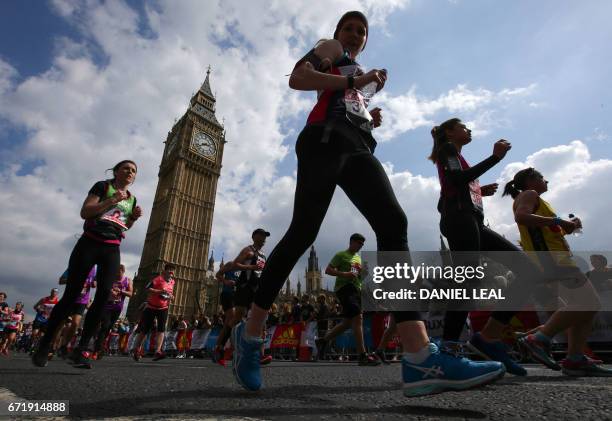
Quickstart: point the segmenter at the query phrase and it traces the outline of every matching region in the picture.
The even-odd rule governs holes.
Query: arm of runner
[[[469,168],[464,170],[461,165],[456,147],[452,143],[448,142],[441,148],[439,158],[444,170],[445,178],[455,185],[464,185],[478,178],[495,165],[501,160],[498,156],[492,154],[492,155],[479,163]]]
[[[127,198],[127,194],[123,192],[117,191],[112,197],[102,200],[100,196],[96,194],[92,193],[88,194],[82,206],[81,210],[80,215],[82,219],[88,219],[93,218],[100,214],[109,209],[116,204]]]
[[[142,215],[143,214],[142,209],[139,205],[134,208],[133,214],[129,217],[126,225],[128,229],[132,227],[133,225]]]
[[[244,261],[252,259],[253,255],[253,252],[250,247],[245,247],[236,258],[233,262],[232,268],[240,270],[258,270],[257,265],[243,264]]]
[[[133,287],[132,280],[128,278],[128,286],[126,290],[122,290],[121,292],[124,296],[128,297],[132,297],[133,293]]]
[[[40,299],[33,307],[33,308],[37,313],[39,310],[39,306],[41,305],[42,301],[42,299]]]
[[[555,218],[536,215],[533,213],[537,208],[539,201],[539,196],[534,190],[528,190],[519,194],[519,195],[516,199],[515,211],[514,211],[516,223],[531,227],[543,227],[556,225]],[[559,224],[567,234],[574,231],[576,227],[573,222],[561,219]]]
[[[297,62],[291,74],[289,81],[289,87],[296,90],[308,91],[317,90],[342,90],[348,88],[348,77],[340,75],[335,75],[323,72],[332,64],[342,57],[344,53],[342,46],[338,40],[328,40],[321,43]],[[354,77],[354,88],[360,88],[375,80],[379,85],[383,86],[385,77],[381,71],[374,69],[364,74]]]
[[[355,274],[351,272],[344,272],[340,271],[336,268],[330,264],[326,267],[325,274],[332,276],[339,277],[351,278],[349,277],[356,277],[356,274]]]

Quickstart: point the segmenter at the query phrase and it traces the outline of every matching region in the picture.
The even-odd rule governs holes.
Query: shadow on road
[[[130,398],[127,406],[125,399],[112,399],[98,402],[70,403],[70,415],[77,417],[98,417],[108,415],[135,416],[151,414],[193,415],[200,414],[215,416],[261,417],[313,417],[319,415],[327,416],[353,414],[357,415],[378,414],[396,414],[435,417],[464,418],[483,419],[487,417],[483,412],[466,409],[455,408],[451,409],[430,407],[422,405],[367,406],[367,402],[347,402],[340,404],[336,400],[325,399],[324,395],[347,394],[347,388],[343,386],[337,387],[318,387],[295,385],[297,386],[271,387],[259,392],[249,392],[229,387],[210,387],[199,390],[171,392],[139,398]],[[300,406],[269,408],[246,407],[242,408],[230,408],[226,404],[224,409],[211,407],[209,401],[200,406],[188,408],[184,403],[179,410],[176,406],[178,401],[195,405],[199,398],[230,399],[241,399],[255,402],[260,399],[284,399],[300,401]],[[390,387],[367,387],[353,386],[350,391],[356,393],[365,393],[388,392]],[[172,408],[163,408],[163,402],[168,402]],[[122,408],[120,414],[116,413],[118,408]]]

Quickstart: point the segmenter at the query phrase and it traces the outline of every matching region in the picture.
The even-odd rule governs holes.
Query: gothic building
[[[211,90],[209,67],[204,83],[193,96],[185,113],[174,125],[167,136],[158,176],[158,182],[138,272],[134,282],[135,296],[129,301],[128,316],[133,322],[138,316],[138,309],[146,297],[145,285],[163,270],[164,264],[169,262],[176,265],[174,298],[169,307],[169,319],[179,316],[189,318],[203,314],[213,314],[216,310],[218,287],[213,275],[214,262],[212,255],[208,258],[218,178],[220,174],[225,140],[225,133],[215,114],[216,99]]]

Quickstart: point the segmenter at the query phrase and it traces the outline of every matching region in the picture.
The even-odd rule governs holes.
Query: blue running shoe
[[[505,366],[498,362],[475,362],[465,358],[461,358],[442,351],[434,344],[430,342],[429,346],[431,354],[423,363],[417,364],[410,363],[406,358],[402,358],[402,364],[403,392],[405,396],[410,397],[420,396],[438,393],[448,390],[464,390],[490,383],[503,377],[505,372]]]
[[[512,359],[509,354],[509,347],[501,341],[487,341],[483,339],[480,333],[475,333],[470,340],[468,344],[475,352],[488,359],[500,362],[504,365],[508,373],[519,376],[526,376],[527,372],[526,369]]]
[[[246,326],[245,322],[241,322],[232,329],[232,341],[234,348],[232,369],[234,376],[240,385],[246,389],[252,391],[256,391],[260,389],[262,384],[260,369],[261,347],[264,339],[258,338],[251,340],[246,340],[244,336],[246,332]]]

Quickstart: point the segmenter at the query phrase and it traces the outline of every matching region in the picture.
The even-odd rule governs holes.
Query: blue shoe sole
[[[245,384],[241,379],[237,372],[237,362],[238,346],[239,340],[237,331],[238,330],[236,325],[231,332],[231,339],[234,350],[232,356],[232,372],[234,377],[239,384],[246,390],[255,392],[261,389],[262,385],[256,388],[251,387]]]
[[[503,365],[501,369],[484,374],[480,376],[464,380],[458,381],[439,379],[434,379],[406,384],[404,384],[403,393],[405,397],[415,397],[441,393],[447,391],[460,391],[470,389],[492,383],[504,377],[506,371]]]

